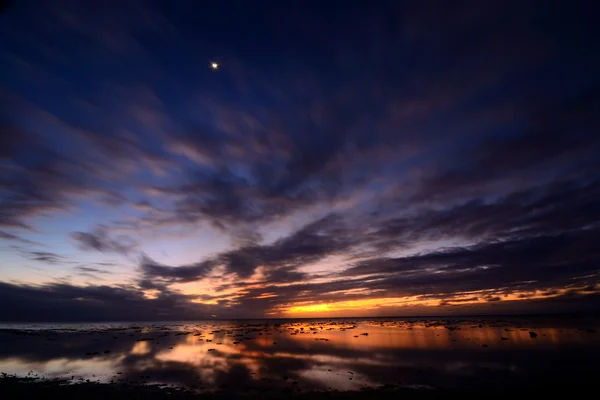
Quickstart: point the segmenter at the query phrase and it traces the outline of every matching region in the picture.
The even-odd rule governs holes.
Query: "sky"
[[[211,318],[266,318],[445,315],[596,311],[600,309],[600,39],[591,2],[447,1],[210,2],[184,1],[52,1],[15,0],[0,13],[0,302],[1,321],[188,320]]]

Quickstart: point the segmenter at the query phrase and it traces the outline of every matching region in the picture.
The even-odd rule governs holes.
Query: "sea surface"
[[[545,317],[503,317],[439,319],[406,318],[237,321],[211,321],[148,323],[35,324],[0,324],[0,372],[13,375],[97,382],[147,384],[182,387],[201,392],[224,389],[244,391],[287,389],[295,391],[324,390],[357,390],[390,386],[420,388],[424,390],[486,386],[499,386],[546,381],[572,383],[600,375],[600,320],[596,318]]]

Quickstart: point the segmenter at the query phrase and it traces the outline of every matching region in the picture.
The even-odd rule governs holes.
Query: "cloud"
[[[354,244],[354,240],[345,229],[341,217],[331,214],[308,224],[290,235],[279,239],[269,245],[249,245],[221,253],[210,259],[192,265],[175,267],[161,265],[145,256],[141,259],[141,268],[144,280],[156,278],[162,278],[179,282],[190,282],[204,277],[216,267],[225,266],[225,273],[235,274],[238,278],[248,278],[260,267],[264,267],[267,279],[283,282],[295,279],[302,279],[304,274],[294,270],[300,266],[315,262],[327,256],[340,253],[348,249]]]
[[[110,271],[103,270],[101,269],[83,266],[78,266],[74,268],[74,269],[82,273],[91,274],[96,274],[94,273],[103,274],[110,274]]]
[[[11,304],[11,307],[2,307],[0,314],[0,320],[7,321],[121,321],[144,320],[168,320],[184,318],[192,319],[200,319],[209,317],[209,313],[203,311],[200,305],[189,302],[190,298],[176,293],[164,292],[154,299],[147,299],[142,292],[133,287],[123,286],[76,286],[65,284],[48,284],[39,286],[17,285],[1,282],[0,287],[0,304]]]
[[[183,266],[175,267],[160,265],[145,255],[143,255],[140,263],[140,267],[144,277],[142,281],[142,286],[149,288],[156,288],[157,282],[153,282],[153,278],[164,278],[168,280],[183,282],[188,282],[197,280],[203,277],[210,272],[215,265],[214,261],[211,260],[188,266]]]
[[[31,251],[27,253],[28,257],[32,260],[44,263],[51,264],[56,264],[61,263],[66,261],[65,258],[57,254],[51,252],[37,251]]]
[[[25,244],[32,245],[39,245],[39,243],[32,241],[13,234],[3,231],[0,230],[0,239],[6,240],[15,241]]]
[[[126,255],[133,251],[137,248],[138,243],[130,237],[122,235],[112,238],[105,226],[99,225],[91,232],[72,232],[70,235],[72,239],[76,241],[77,245],[81,250],[88,251],[95,251],[109,253],[117,253]]]
[[[539,290],[551,287],[567,287],[572,284],[585,285],[594,283],[597,278],[597,265],[600,255],[593,243],[600,237],[600,231],[596,228],[551,236],[544,236],[479,244],[464,248],[450,248],[442,251],[402,258],[366,261],[342,273],[347,276],[357,276],[372,274],[383,279],[369,284],[369,288],[393,290],[406,295],[420,295],[430,293],[450,293],[502,288],[506,292],[522,290]]]

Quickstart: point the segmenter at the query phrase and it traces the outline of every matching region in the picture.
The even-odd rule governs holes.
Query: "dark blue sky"
[[[592,2],[437,2],[322,2],[66,1],[44,2],[17,0],[0,15],[0,275],[0,301],[21,305],[0,313],[0,319],[59,319],[81,319],[93,313],[97,319],[200,318],[213,314],[226,317],[384,315],[570,311],[597,308],[600,225],[600,125],[600,43]]]

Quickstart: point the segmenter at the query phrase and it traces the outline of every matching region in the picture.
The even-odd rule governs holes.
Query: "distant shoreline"
[[[93,324],[104,323],[108,324],[113,323],[138,323],[142,324],[153,323],[190,323],[216,321],[229,321],[233,322],[246,321],[294,321],[349,320],[370,320],[393,319],[406,319],[410,320],[429,319],[442,319],[446,320],[461,319],[480,319],[505,318],[600,318],[600,310],[595,312],[575,313],[576,312],[564,313],[539,313],[533,314],[529,313],[519,314],[484,314],[462,315],[432,315],[410,316],[364,316],[342,317],[311,317],[253,318],[204,318],[192,320],[182,319],[132,320],[89,320],[85,321],[61,320],[22,320],[0,321],[0,325],[17,324]]]

